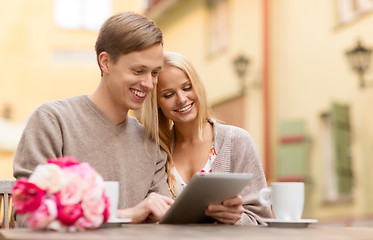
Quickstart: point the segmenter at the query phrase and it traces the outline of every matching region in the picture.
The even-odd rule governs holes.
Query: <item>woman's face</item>
[[[198,105],[199,103],[195,92],[190,81],[185,73],[180,69],[176,67],[172,66],[164,66],[164,69],[160,72],[158,80],[157,89],[157,98],[158,104],[162,111],[165,116],[176,124],[181,123],[186,123],[191,121],[196,120],[198,113]]]

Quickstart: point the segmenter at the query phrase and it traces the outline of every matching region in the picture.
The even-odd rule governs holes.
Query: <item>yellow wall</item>
[[[345,26],[340,25],[337,20],[337,1],[313,0],[269,0],[269,41],[271,141],[270,148],[272,163],[270,167],[273,174],[276,164],[278,123],[283,120],[301,119],[305,121],[311,143],[310,166],[310,173],[311,178],[304,217],[314,217],[322,220],[333,219],[343,219],[373,215],[373,181],[370,176],[373,169],[373,113],[369,104],[373,101],[373,66],[366,77],[371,80],[372,87],[365,89],[359,89],[357,75],[351,71],[345,56],[345,51],[355,46],[357,39],[361,38],[364,44],[373,48],[373,33],[370,28],[373,24],[373,13],[368,14]],[[229,45],[226,50],[215,56],[208,56],[206,48],[207,40],[207,1],[189,0],[191,1],[178,1],[169,9],[155,19],[164,32],[166,50],[180,51],[192,60],[205,83],[210,104],[212,104],[237,93],[239,85],[232,67],[232,60],[239,52],[249,56],[251,61],[246,80],[250,87],[246,100],[245,114],[246,118],[245,128],[251,133],[260,150],[260,154],[263,155],[263,97],[262,89],[253,87],[253,84],[262,80],[263,63],[263,0],[229,0]],[[354,179],[353,201],[348,203],[325,204],[323,196],[325,181],[323,173],[324,167],[321,144],[321,127],[320,114],[329,110],[333,101],[349,104],[351,109],[352,151]],[[276,180],[276,176],[272,175],[271,181]]]
[[[208,27],[207,23],[208,13],[206,1],[196,0],[190,0],[188,1],[180,1],[168,10],[165,14],[155,18],[155,20],[164,33],[165,43],[165,50],[170,51],[178,51],[190,58],[200,74],[200,76],[205,83],[209,103],[212,105],[217,102],[235,95],[240,92],[238,79],[233,67],[233,60],[238,54],[242,53],[248,56],[251,61],[246,80],[248,85],[261,80],[261,70],[260,65],[262,60],[261,56],[262,44],[261,38],[262,34],[261,17],[262,10],[260,1],[251,1],[241,0],[229,1],[228,8],[235,14],[230,14],[229,25],[230,36],[228,48],[216,56],[208,56],[208,41],[207,37]],[[245,112],[245,116],[247,120],[245,127],[255,139],[261,154],[263,150],[262,144],[263,140],[262,135],[263,124],[262,93],[256,89],[252,89],[246,98],[246,107],[251,110]],[[239,37],[244,35],[250,36],[245,38]]]
[[[271,1],[271,84],[273,115],[272,128],[276,130],[276,123],[282,119],[303,118],[307,120],[307,127],[312,139],[312,153],[311,157],[313,189],[312,199],[313,209],[313,214],[320,217],[365,215],[373,213],[373,196],[372,192],[373,182],[371,178],[373,151],[373,113],[370,109],[370,104],[373,100],[373,88],[367,89],[359,89],[357,77],[350,69],[345,56],[345,51],[355,46],[357,39],[361,38],[366,45],[373,47],[373,33],[369,30],[373,24],[373,15],[370,14],[346,26],[340,26],[336,20],[336,2],[332,1],[316,0],[311,1],[305,0],[296,1],[292,0],[284,0],[282,1]],[[352,151],[354,178],[355,183],[352,203],[330,205],[324,204],[322,191],[324,187],[323,170],[320,141],[321,137],[319,115],[329,109],[332,101],[336,101],[349,104],[351,108],[351,115],[353,140]],[[272,131],[273,146],[275,145],[276,131]]]
[[[373,88],[359,89],[356,75],[348,67],[344,52],[354,46],[358,37],[368,46],[373,47],[373,14],[368,14],[354,22],[345,26],[340,26],[336,20],[336,1],[314,0],[269,0],[269,30],[271,122],[271,159],[274,161],[270,167],[274,169],[277,150],[277,128],[279,121],[298,118],[304,119],[311,139],[311,189],[304,216],[324,219],[373,215],[373,182],[370,175],[373,170],[373,115],[370,105],[373,100]],[[58,29],[53,22],[53,0],[0,0],[0,118],[5,105],[10,105],[13,110],[12,120],[16,122],[24,122],[33,110],[43,102],[92,92],[98,84],[100,76],[95,60],[59,62],[54,59],[55,53],[63,51],[93,52],[95,42],[97,35],[97,31],[71,31]],[[263,156],[263,101],[262,89],[253,87],[253,83],[262,81],[263,15],[262,0],[229,0],[229,44],[226,50],[215,56],[208,56],[207,51],[207,14],[206,1],[200,0],[176,1],[168,12],[154,19],[164,32],[166,50],[182,52],[192,60],[205,83],[208,94],[209,103],[213,104],[236,94],[239,90],[238,80],[232,65],[233,58],[240,53],[246,54],[251,60],[245,82],[250,86],[246,99],[245,127],[252,135]],[[352,203],[326,205],[323,200],[324,181],[321,142],[321,126],[319,114],[328,110],[332,101],[337,101],[350,104],[353,137],[352,148],[354,179],[355,183]],[[13,152],[0,151],[0,178],[12,178],[11,169]],[[113,0],[113,12],[128,10],[141,11],[139,1],[133,0],[129,1]],[[366,78],[373,82],[373,73],[371,69]]]
[[[85,30],[69,30],[61,29],[55,26],[53,16],[53,0],[0,0],[0,117],[3,117],[3,111],[8,104],[12,109],[11,121],[24,123],[35,108],[44,102],[93,92],[100,80],[100,73],[95,59],[94,46],[98,32]],[[0,149],[0,179],[7,179],[12,178],[12,161],[14,152],[5,152]],[[137,0],[112,0],[112,12],[128,11],[142,12],[141,5]],[[70,57],[65,60],[57,60],[57,52],[65,55],[79,53],[82,57],[75,59]]]

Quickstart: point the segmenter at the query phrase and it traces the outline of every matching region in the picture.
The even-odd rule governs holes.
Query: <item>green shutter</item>
[[[350,195],[352,190],[353,179],[351,165],[351,157],[350,150],[351,144],[349,113],[349,107],[346,105],[342,105],[335,103],[333,103],[331,111],[331,115],[332,137],[334,146],[334,150],[336,159],[336,164],[338,181],[338,190],[341,195]]]
[[[306,136],[304,120],[291,120],[289,121],[282,121],[279,126],[278,152],[277,165],[277,177],[279,181],[296,180],[305,181],[308,175],[309,169],[309,142]]]

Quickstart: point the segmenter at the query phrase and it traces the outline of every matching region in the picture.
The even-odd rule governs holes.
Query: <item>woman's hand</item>
[[[217,220],[218,222],[226,224],[233,224],[237,222],[241,217],[241,216],[244,211],[244,209],[242,205],[243,204],[243,200],[242,196],[238,195],[238,196],[228,199],[224,201],[220,204],[213,204],[209,205],[205,212],[206,215],[211,217]]]
[[[147,196],[144,200],[135,206],[131,208],[123,209],[118,209],[116,215],[119,218],[128,218],[132,219],[132,223],[145,223],[143,222],[151,223],[158,222],[160,219],[166,212],[173,203],[174,201],[173,199],[153,192]]]

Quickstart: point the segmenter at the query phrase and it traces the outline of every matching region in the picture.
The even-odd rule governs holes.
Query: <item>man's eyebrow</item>
[[[147,69],[151,69],[151,68],[145,65],[136,65],[136,64],[132,66],[132,68],[136,68]],[[163,68],[163,66],[158,66],[153,69],[154,70],[162,70]]]
[[[154,69],[155,70],[162,70],[163,68],[163,66],[159,66]]]

